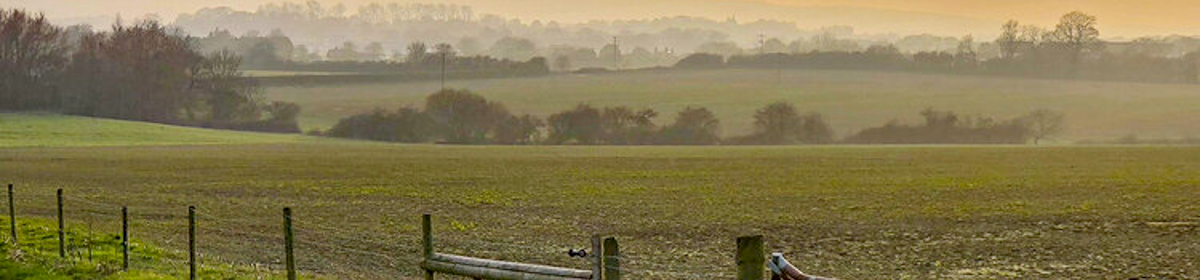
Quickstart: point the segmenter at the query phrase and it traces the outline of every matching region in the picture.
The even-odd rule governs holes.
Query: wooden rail
[[[503,280],[595,280],[608,279],[619,280],[619,274],[614,278],[602,276],[600,269],[604,267],[603,263],[594,265],[592,270],[583,270],[542,265],[494,260],[439,253],[434,252],[431,219],[430,215],[424,215],[422,219],[424,258],[421,264],[421,268],[426,271],[426,279],[432,279],[434,273],[441,273],[469,277],[476,279]],[[598,254],[597,249],[598,242],[593,242],[593,254]],[[592,258],[594,262],[602,258]],[[615,247],[615,239],[611,240]]]
[[[485,279],[500,279],[504,280],[533,279],[556,280],[573,280],[592,279],[593,272],[588,270],[580,270],[540,265],[501,261],[445,254],[435,253],[434,257],[424,261],[422,267],[436,272]]]

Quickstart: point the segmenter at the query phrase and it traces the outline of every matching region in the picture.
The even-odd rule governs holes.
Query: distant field
[[[23,114],[0,113],[0,147],[44,147],[67,146],[118,146],[141,145],[184,145],[209,144],[281,143],[311,141],[316,139],[295,135],[251,133],[183,127],[128,121],[68,116],[52,114]]]
[[[712,70],[708,71],[664,71],[598,75],[563,75],[532,78],[449,81],[449,87],[470,89],[491,99],[502,101],[513,111],[546,116],[571,107],[581,102],[599,106],[622,105],[653,108],[660,112],[659,124],[669,122],[677,111],[688,105],[706,106],[718,115],[728,136],[751,131],[753,111],[767,103],[782,100],[794,102],[801,110],[821,112],[840,135],[846,135],[867,127],[881,125],[894,119],[918,123],[920,110],[929,107],[968,114],[1010,118],[1038,108],[1056,109],[1067,113],[1069,127],[1064,140],[1112,139],[1132,134],[1145,138],[1169,138],[1200,137],[1200,86],[1084,81],[1065,81],[874,72],[789,70],[783,72],[783,84],[778,84],[775,70]],[[269,99],[298,102],[303,108],[302,125],[305,129],[327,128],[343,117],[378,107],[394,108],[409,105],[420,106],[425,96],[438,89],[438,82],[366,84],[302,87],[272,87],[265,90]]]
[[[1200,147],[479,147],[375,144],[343,141],[288,144],[154,147],[0,148],[0,178],[17,184],[18,211],[23,215],[52,217],[54,188],[65,188],[69,197],[67,215],[74,226],[115,231],[117,204],[132,206],[134,236],[171,251],[185,248],[186,205],[199,207],[199,249],[204,259],[279,268],[282,253],[280,207],[295,206],[299,263],[303,270],[355,279],[415,278],[419,256],[419,214],[434,213],[438,250],[493,258],[585,268],[585,260],[567,258],[567,248],[585,248],[590,234],[612,235],[622,241],[623,269],[630,279],[731,279],[735,236],[764,233],[769,251],[783,252],[806,271],[850,279],[1043,278],[1060,279],[1190,279],[1200,277],[1200,242]]]
[[[354,72],[327,72],[305,71],[290,71],[268,70],[244,70],[245,75],[252,77],[269,77],[292,76],[317,76],[340,75],[354,74]]]

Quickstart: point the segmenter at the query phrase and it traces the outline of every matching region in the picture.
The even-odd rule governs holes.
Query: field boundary
[[[296,266],[296,242],[304,243],[327,249],[354,252],[393,263],[402,263],[415,266],[424,273],[424,279],[432,280],[436,273],[469,277],[475,279],[504,280],[529,279],[554,280],[620,280],[625,275],[659,275],[677,279],[715,279],[762,280],[766,270],[764,265],[766,260],[762,235],[737,237],[737,249],[731,255],[736,257],[737,269],[730,269],[731,274],[724,273],[696,272],[695,267],[655,264],[649,260],[644,263],[653,269],[633,269],[622,267],[622,263],[644,261],[620,253],[619,245],[615,237],[602,238],[599,234],[591,236],[591,248],[562,252],[572,258],[584,258],[592,264],[586,269],[567,268],[520,262],[494,260],[436,252],[435,247],[431,214],[422,215],[422,238],[419,256],[392,255],[385,252],[350,248],[340,245],[296,240],[294,219],[291,207],[283,207],[282,214],[283,232],[276,236],[231,230],[242,235],[279,240],[284,246],[281,254],[285,256],[285,269],[270,269],[276,273],[286,273],[287,279],[296,280],[300,272],[320,273],[316,271],[303,271]],[[61,188],[56,190],[55,198],[56,206],[58,257],[66,260],[81,257],[74,252],[82,249],[92,253],[91,244],[84,244],[82,248],[73,242],[68,246],[64,206],[69,202],[77,202],[95,207],[120,209],[120,246],[115,253],[121,255],[121,271],[128,271],[131,264],[130,237],[130,208],[126,205],[116,205],[68,195]],[[203,270],[198,268],[198,263],[204,256],[197,253],[198,248],[205,245],[197,243],[198,235],[197,217],[221,220],[229,219],[202,214],[196,206],[187,206],[187,269],[190,280],[198,279]],[[10,242],[15,250],[21,250],[14,185],[8,183],[9,238],[5,241]],[[493,243],[497,242],[476,240],[470,242]],[[523,247],[519,244],[502,244],[506,246]],[[93,221],[88,218],[89,230]],[[313,226],[317,228],[330,228],[317,225]],[[392,275],[394,279],[403,275]]]

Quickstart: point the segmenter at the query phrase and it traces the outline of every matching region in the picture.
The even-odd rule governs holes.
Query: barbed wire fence
[[[189,274],[189,261],[186,208],[133,207],[107,202],[101,197],[63,193],[62,197],[62,219],[71,221],[64,224],[65,257],[75,261],[98,261],[98,254],[122,254],[122,224],[128,227],[129,240],[137,240],[139,231],[154,228],[157,239],[153,247],[130,242],[129,269],[162,271],[185,279]],[[328,225],[294,214],[291,219],[295,265],[297,270],[310,274],[356,279],[373,279],[420,278],[424,273],[421,237],[419,233],[387,235],[385,239],[377,232],[363,231]],[[280,275],[286,271],[283,213],[274,213],[272,218],[261,218],[267,213],[243,213],[238,216],[226,216],[196,206],[195,214],[197,270],[201,273],[231,270],[235,273]],[[554,244],[544,241],[512,241],[529,238],[509,237],[494,237],[484,238],[452,233],[437,236],[437,243],[440,251],[474,257],[572,267],[593,267],[589,258],[569,258],[567,250],[586,247],[586,239],[576,244]],[[609,257],[621,264],[603,268],[634,279],[740,279],[733,267],[737,266],[734,258],[726,257],[716,263],[693,263],[681,255],[642,253],[655,251],[641,243],[632,243],[621,254]],[[42,194],[21,195],[20,199],[10,195],[10,204],[17,203],[16,211],[10,212],[10,217],[23,216],[51,217],[58,215],[57,208],[44,206],[55,196]],[[97,263],[105,270],[115,271],[123,268],[120,261]]]

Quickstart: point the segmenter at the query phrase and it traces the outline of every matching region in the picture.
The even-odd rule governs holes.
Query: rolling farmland
[[[638,279],[722,278],[733,273],[732,255],[734,236],[765,234],[768,250],[788,253],[804,270],[849,279],[979,277],[1122,278],[1135,277],[1194,278],[1200,249],[1195,241],[1200,215],[1200,149],[1193,147],[1024,147],[1009,146],[795,147],[530,147],[395,145],[348,141],[303,140],[299,142],[172,146],[56,147],[13,147],[0,149],[2,177],[18,185],[19,214],[51,217],[55,187],[85,202],[69,202],[68,218],[75,225],[112,230],[111,205],[130,205],[136,238],[169,250],[183,250],[186,205],[200,208],[200,251],[206,259],[237,264],[278,268],[281,249],[279,209],[288,205],[296,210],[299,267],[308,272],[354,278],[416,277],[419,257],[419,214],[433,213],[439,250],[476,256],[584,268],[587,261],[566,257],[567,248],[586,248],[590,234],[613,235],[622,241],[626,269]]]
[[[535,78],[465,80],[450,81],[447,86],[469,89],[491,100],[503,102],[513,112],[534,114],[544,117],[582,103],[603,106],[648,107],[659,111],[658,124],[669,123],[676,112],[686,106],[704,106],[715,112],[727,137],[752,131],[752,114],[761,106],[779,100],[794,102],[799,110],[821,112],[839,135],[844,136],[865,128],[897,120],[913,123],[921,121],[918,112],[929,107],[972,115],[1011,118],[1039,108],[1060,110],[1066,114],[1068,127],[1062,141],[1107,140],[1132,135],[1145,139],[1200,137],[1200,112],[1194,104],[1200,104],[1200,86],[1190,85],[1024,79],[1011,78],[853,71],[784,70],[780,84],[775,70],[645,71],[615,74],[579,75],[559,75]],[[424,97],[437,90],[440,84],[435,82],[348,84],[302,87],[283,86],[266,88],[267,99],[297,102],[302,106],[301,125],[305,130],[329,128],[340,118],[381,107],[391,109],[403,106],[422,106]]]

